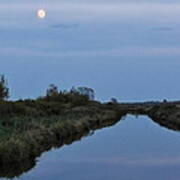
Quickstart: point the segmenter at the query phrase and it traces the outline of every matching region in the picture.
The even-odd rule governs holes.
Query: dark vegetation
[[[65,113],[60,117],[51,117],[45,120],[50,124],[42,124],[32,129],[15,134],[12,136],[6,141],[2,141],[0,144],[0,175],[4,177],[14,177],[31,168],[35,165],[35,159],[40,156],[42,152],[50,150],[52,148],[60,147],[66,144],[71,144],[73,141],[81,139],[82,137],[93,133],[94,130],[108,126],[112,125],[119,121],[119,117],[124,116],[115,112],[108,110],[99,110],[98,108],[94,108],[90,109],[85,107],[84,109],[76,108],[70,111]]]
[[[62,121],[64,114],[71,109],[75,107],[81,107],[94,104],[100,104],[92,100],[92,93],[94,93],[91,88],[82,87],[77,89],[73,88],[69,91],[58,91],[58,89],[55,85],[51,85],[47,90],[46,95],[38,98],[34,100],[33,99],[29,99],[14,101],[4,101],[9,95],[8,88],[7,88],[4,80],[4,76],[2,76],[0,84],[1,89],[0,90],[1,99],[0,102],[0,139],[1,141],[10,137],[15,134],[22,133],[24,131],[36,129],[46,126],[51,125],[59,120]]]
[[[82,136],[87,135],[97,128],[101,128],[112,124],[118,121],[120,117],[125,115],[109,109],[98,102],[94,100],[94,92],[91,88],[83,87],[73,88],[68,91],[59,91],[57,86],[51,84],[47,90],[45,95],[35,99],[29,99],[14,101],[7,101],[9,94],[9,90],[7,87],[7,83],[3,75],[0,82],[1,86],[0,115],[0,174],[4,177],[13,177],[33,167],[36,157],[40,156],[42,152],[46,151],[54,147],[59,147],[65,144],[71,143],[75,140],[80,139]]]
[[[90,88],[84,87],[72,88],[71,90],[67,91],[58,90],[58,87],[52,84],[47,90],[45,95],[35,99],[29,99],[13,101],[7,101],[9,94],[9,90],[7,86],[7,82],[4,76],[0,76],[0,176],[5,177],[13,177],[19,175],[33,167],[36,161],[36,158],[40,156],[42,152],[71,143],[76,140],[93,133],[94,130],[112,125],[119,121],[124,116],[127,114],[143,115],[147,115],[161,125],[176,130],[180,130],[180,102],[171,102],[163,101],[162,103],[158,102],[136,103],[120,103],[113,97],[109,103],[101,103],[94,100],[94,91]]]
[[[7,81],[4,76],[5,75],[0,75],[0,101],[7,99],[9,96],[9,88],[7,86]]]

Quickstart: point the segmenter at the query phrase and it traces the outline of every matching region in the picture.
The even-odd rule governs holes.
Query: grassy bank
[[[5,99],[9,96],[9,91],[4,84],[5,83],[4,78],[0,82],[0,159],[0,176],[5,177],[13,177],[20,174],[34,166],[36,158],[40,156],[42,152],[49,150],[54,147],[60,147],[64,144],[72,143],[75,140],[77,140],[86,135],[87,135],[96,129],[111,125],[118,121],[124,114],[108,108],[104,105],[98,102],[93,100],[94,96],[92,89],[84,87],[76,88],[78,89],[73,88],[69,91],[59,91],[57,87],[53,85],[47,90],[46,95],[33,100],[34,99],[29,99],[14,101],[8,101]]]
[[[71,101],[65,101],[65,102],[41,98],[36,100],[28,100],[12,102],[1,102],[0,105],[0,166],[0,176],[5,177],[14,177],[28,170],[34,166],[37,158],[44,152],[54,148],[63,146],[65,144],[69,144],[76,140],[80,139],[84,136],[91,134],[94,130],[112,125],[119,121],[121,118],[127,114],[132,114],[147,115],[159,124],[172,129],[178,130],[180,127],[179,115],[180,109],[179,103],[168,103],[145,105],[143,103],[135,104],[124,104],[112,103],[102,104],[98,102],[86,99],[78,104]]]
[[[1,168],[0,173],[4,176],[8,177],[12,177],[16,175],[21,172],[23,163],[27,161],[31,163],[33,167],[36,158],[41,155],[41,153],[50,149],[54,147],[60,147],[66,144],[72,143],[74,140],[78,140],[82,137],[87,135],[96,129],[97,129],[112,125],[118,121],[125,114],[110,110],[100,105],[92,106],[92,104],[88,104],[90,105],[75,107],[65,111],[60,115],[56,116],[42,117],[36,118],[32,117],[22,117],[18,119],[13,117],[8,120],[12,122],[14,121],[19,122],[17,121],[23,122],[18,124],[13,124],[12,132],[9,131],[8,135],[0,142],[0,166]],[[17,168],[15,169],[14,173],[6,173],[6,167],[13,169],[14,165],[21,167],[21,170]]]

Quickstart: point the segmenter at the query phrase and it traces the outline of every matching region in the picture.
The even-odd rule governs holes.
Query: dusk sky
[[[180,3],[177,1],[158,0],[150,1],[141,0],[137,1],[125,1],[115,0],[111,1],[103,0],[55,1],[42,0],[25,2],[16,0],[10,3],[4,0],[1,4],[0,11],[0,42],[1,64],[0,71],[8,78],[12,96],[10,98],[36,97],[44,93],[49,84],[54,83],[58,85],[63,89],[70,88],[75,85],[83,85],[91,87],[95,89],[97,98],[101,100],[107,100],[112,96],[125,101],[148,100],[153,100],[166,98],[171,99],[179,99],[180,87],[174,78],[180,75],[179,71],[180,65],[179,61],[180,55]],[[47,13],[46,19],[38,19],[36,13],[39,8],[44,8]]]

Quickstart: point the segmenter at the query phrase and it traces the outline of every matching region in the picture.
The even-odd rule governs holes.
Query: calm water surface
[[[128,115],[126,119],[121,121],[117,124],[115,126],[96,131],[94,135],[90,136],[72,144],[43,154],[39,160],[36,167],[28,173],[23,175],[16,180],[24,180],[28,179],[35,180],[56,180],[60,179],[67,180],[71,179],[84,180],[89,180],[93,179],[97,180],[101,179],[110,180],[108,179],[119,180],[119,179],[126,180],[145,180],[159,179],[170,180],[168,179],[178,180],[180,176],[179,168],[180,166],[180,133],[172,131],[158,125],[145,116],[136,117]]]

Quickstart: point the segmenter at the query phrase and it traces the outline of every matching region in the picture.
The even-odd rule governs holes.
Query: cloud
[[[134,167],[141,166],[157,166],[176,165],[180,165],[180,158],[176,157],[160,157],[142,158],[144,157],[137,158],[113,157],[101,157],[103,158],[98,157],[94,157],[88,158],[84,157],[78,157],[78,159],[74,158],[69,158],[63,159],[62,157],[59,161],[59,163],[63,163],[61,162],[68,163],[94,163],[98,164],[99,163],[117,165],[121,165],[136,166]],[[51,162],[57,161],[57,159],[52,159],[48,161]]]
[[[95,19],[96,21],[101,20],[101,21],[118,20],[122,20],[130,18],[130,19],[147,20],[147,19],[153,21],[175,21],[179,22],[180,12],[180,3],[173,4],[165,3],[164,4],[160,3],[65,3],[59,4],[61,3],[57,4],[53,4],[49,5],[50,9],[50,10],[58,12],[61,17],[67,19],[88,20],[90,20]]]
[[[51,27],[49,28],[60,29],[69,29],[76,28],[80,25],[76,24],[54,24],[49,26]]]
[[[82,20],[80,21],[94,20],[98,21],[99,20],[103,21],[114,20],[121,20],[130,18],[140,20],[150,20],[155,22],[158,21],[162,21],[166,22],[169,21],[174,22],[179,22],[180,12],[180,3],[122,3],[116,2],[110,3],[97,3],[93,2],[89,3],[85,2],[62,2],[52,1],[50,2],[42,3],[44,8],[47,9],[48,15],[51,18],[63,20]],[[5,3],[0,6],[0,13],[7,13],[9,17],[9,10],[11,10],[11,14],[16,14],[16,16],[23,14],[27,14],[33,12],[37,9],[42,6],[41,3],[20,2],[22,3]]]
[[[180,55],[180,47],[143,47],[135,46],[133,47],[123,47],[118,49],[104,50],[94,50],[72,51],[60,51],[56,50],[56,51],[43,49],[39,50],[39,49],[18,48],[8,47],[7,48],[1,47],[0,50],[0,54],[3,55],[8,56],[13,54],[13,56],[22,56],[35,57],[33,56],[42,57],[47,57],[52,59],[53,58],[55,59],[69,57],[74,57],[72,58],[81,57],[85,58],[88,57],[108,57],[124,55],[128,55],[129,57],[130,53],[132,56],[137,55],[154,55],[158,56],[158,55],[162,56],[171,55]]]
[[[169,32],[175,30],[171,27],[158,27],[156,28],[151,29],[155,31]]]

